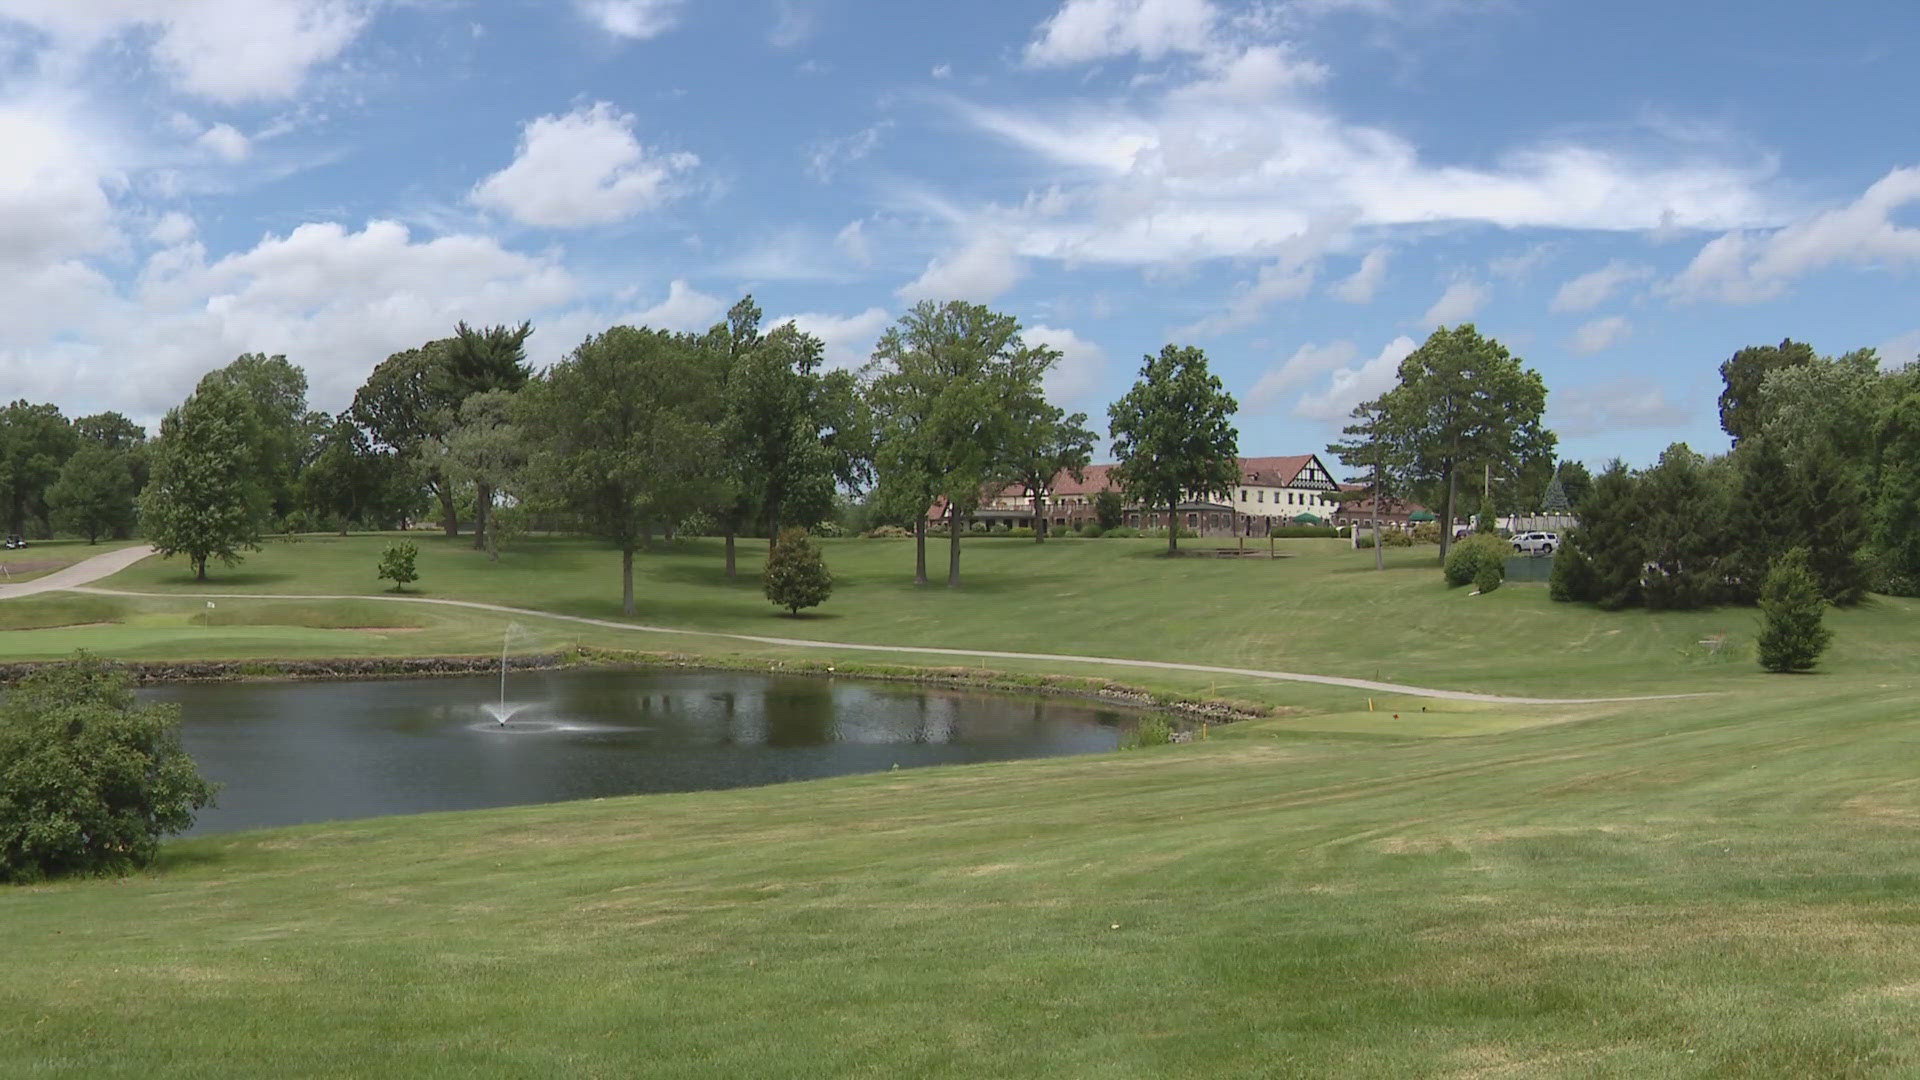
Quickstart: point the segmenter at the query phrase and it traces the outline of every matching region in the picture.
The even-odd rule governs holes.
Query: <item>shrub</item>
[[[378,578],[394,581],[393,593],[403,592],[406,585],[418,579],[416,567],[417,546],[409,541],[401,541],[386,545],[378,570]]]
[[[1080,536],[1088,538],[1099,538],[1107,533],[1098,521],[1088,521],[1082,523],[1078,530]]]
[[[1375,546],[1375,540],[1373,535],[1370,531],[1362,533],[1355,541],[1356,548],[1363,550],[1372,550]]]
[[[1404,530],[1394,529],[1383,529],[1381,543],[1386,547],[1409,548],[1413,546],[1414,542],[1412,536]]]
[[[1123,525],[1107,529],[1104,535],[1108,537],[1119,538],[1138,538],[1142,536],[1141,530],[1137,528]]]
[[[1496,565],[1500,574],[1504,577],[1504,562],[1512,546],[1491,534],[1475,533],[1455,543],[1449,552],[1443,569],[1447,584],[1454,588],[1477,582],[1483,565],[1489,563]]]
[[[1110,489],[1103,489],[1095,494],[1092,503],[1098,525],[1105,530],[1110,531],[1124,525],[1124,499],[1119,493]]]
[[[1482,558],[1479,562],[1474,578],[1474,584],[1479,593],[1486,594],[1496,590],[1504,581],[1504,559],[1497,561]]]
[[[162,836],[191,828],[196,810],[211,804],[216,788],[203,779],[179,743],[177,706],[138,706],[128,676],[83,653],[74,660],[27,675],[0,703],[0,881],[24,882],[71,874],[122,873],[151,864]]]
[[[802,528],[790,528],[782,531],[769,552],[764,579],[764,592],[769,600],[797,615],[801,608],[817,606],[831,595],[832,578],[819,551]]]
[[[1329,526],[1291,525],[1289,526],[1276,526],[1270,530],[1270,535],[1277,538],[1337,538],[1340,534],[1339,530]]]
[[[868,530],[860,535],[864,538],[870,539],[883,538],[899,538],[908,537],[912,535],[910,530],[894,525],[883,525]]]
[[[1033,538],[1035,532],[1033,528],[1029,527],[1013,527],[1007,530],[1007,536],[1018,538]]]
[[[1549,595],[1552,600],[1563,602],[1586,601],[1592,599],[1594,590],[1592,567],[1585,555],[1571,542],[1555,553],[1549,579]]]
[[[1439,544],[1441,537],[1441,530],[1438,521],[1414,522],[1411,538],[1415,543],[1430,544]]]
[[[1820,585],[1809,568],[1806,548],[1793,548],[1773,560],[1762,588],[1760,601],[1762,627],[1757,639],[1759,661],[1766,670],[1774,672],[1802,671],[1814,667],[1819,656],[1830,644],[1832,632],[1822,625],[1825,604]]]
[[[983,521],[975,521],[969,522],[968,529],[970,533],[981,535],[987,534],[990,530],[990,525]]]
[[[1137,749],[1145,747],[1167,745],[1172,741],[1172,727],[1166,718],[1156,715],[1150,715],[1141,718],[1136,725],[1120,742],[1120,749]]]
[[[846,530],[838,521],[827,520],[816,523],[810,530],[813,535],[826,538],[838,538],[846,535]]]

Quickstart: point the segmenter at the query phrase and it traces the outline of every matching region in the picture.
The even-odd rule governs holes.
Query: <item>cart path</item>
[[[1584,698],[1554,698],[1500,695],[1429,688],[1371,680],[1283,671],[1086,655],[839,642],[673,628],[540,611],[475,601],[386,595],[215,593],[147,593],[86,587],[88,583],[120,571],[153,553],[151,548],[131,548],[99,555],[34,581],[0,589],[0,599],[45,591],[64,590],[108,596],[200,599],[329,601],[342,600],[369,600],[463,608],[519,618],[543,619],[629,632],[703,637],[795,648],[903,654],[952,658],[1024,660],[1238,676],[1271,681],[1301,682],[1392,695],[1504,705],[1574,705],[1686,699],[1713,695],[1700,693]]]
[[[0,600],[53,591],[69,590],[121,571],[155,553],[155,548],[137,545],[96,555],[32,580],[13,584],[0,583]]]

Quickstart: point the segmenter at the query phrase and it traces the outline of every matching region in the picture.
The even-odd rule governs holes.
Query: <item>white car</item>
[[[1516,553],[1541,556],[1552,555],[1560,545],[1560,540],[1556,533],[1535,531],[1515,535],[1511,541]]]

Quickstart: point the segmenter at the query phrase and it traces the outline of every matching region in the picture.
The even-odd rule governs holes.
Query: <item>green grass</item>
[[[700,541],[640,559],[642,621],[728,632],[1137,657],[1346,674],[1449,687],[1575,696],[1704,691],[1700,699],[1562,707],[1484,707],[1255,680],[1077,664],[993,661],[1023,679],[1054,670],[1288,707],[1273,718],[1208,728],[1205,742],[1081,758],[920,770],[755,789],[365,821],[170,843],[152,874],[0,891],[0,1073],[46,1076],[277,1075],[882,1076],[1909,1076],[1920,1072],[1920,845],[1915,604],[1884,599],[1831,615],[1836,647],[1814,676],[1765,676],[1752,661],[1750,611],[1609,614],[1549,603],[1542,588],[1511,586],[1484,598],[1445,589],[1418,548],[1375,575],[1368,554],[1300,540],[1287,561],[1158,560],[1151,541],[969,541],[964,590],[912,589],[910,544],[844,540],[825,548],[841,586],[820,619],[780,618],[751,579],[723,582],[715,547]],[[87,634],[116,654],[187,656],[380,655],[497,648],[507,617],[373,600],[379,537],[276,546],[200,587],[172,564],[143,563],[112,584],[160,592],[355,593],[342,605],[272,597],[205,603],[182,595],[115,601],[113,625],[0,633],[0,656],[59,650]],[[587,542],[533,541],[491,565],[462,546],[422,542],[422,592],[607,617],[617,611],[617,556]],[[847,663],[847,656],[517,619],[516,649],[567,643],[689,650],[715,663]]]

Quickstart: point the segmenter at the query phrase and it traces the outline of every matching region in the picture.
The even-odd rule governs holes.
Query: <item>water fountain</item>
[[[519,624],[510,622],[503,633],[499,680],[499,697],[497,703],[486,703],[482,705],[483,710],[496,721],[496,727],[506,728],[513,715],[526,707],[526,703],[516,703],[509,705],[506,698],[506,690],[510,645],[514,632],[524,630]]]

